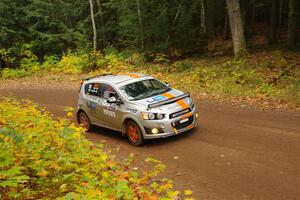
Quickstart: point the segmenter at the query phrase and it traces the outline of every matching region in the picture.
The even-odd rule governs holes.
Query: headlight
[[[153,113],[148,113],[148,119],[152,120],[155,119],[155,114]]]
[[[159,114],[161,113],[157,114],[156,115],[156,116],[158,120],[162,120],[164,118],[164,114]]]
[[[191,109],[194,110],[195,104],[193,102],[191,105]]]
[[[142,112],[141,115],[144,120],[162,120],[165,116],[164,114],[158,113],[152,113]]]
[[[190,108],[193,110],[195,106],[195,105],[191,98],[190,99]]]

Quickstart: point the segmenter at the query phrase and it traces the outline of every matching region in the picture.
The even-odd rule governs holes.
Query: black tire
[[[141,146],[144,142],[145,141],[143,137],[142,133],[138,125],[138,124],[133,121],[128,121],[126,125],[126,134],[130,143],[135,146]]]
[[[91,125],[90,120],[86,113],[84,111],[80,111],[78,115],[78,123],[83,125],[83,127],[87,130],[85,131],[90,131],[92,128],[92,123]]]

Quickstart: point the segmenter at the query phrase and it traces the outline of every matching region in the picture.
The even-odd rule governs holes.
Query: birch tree
[[[174,19],[173,18],[172,29],[175,27],[180,11],[181,7],[181,3],[178,4],[180,5],[178,5],[176,13]],[[170,34],[168,34],[165,44],[165,46],[168,46],[169,41],[170,37]]]
[[[144,40],[143,27],[142,22],[143,24],[142,20],[141,11],[140,5],[140,1],[138,0],[136,0],[137,8],[138,17],[139,21],[140,32],[141,48],[144,49]]]
[[[93,30],[93,50],[96,51],[97,49],[97,31],[95,22],[94,11],[93,4],[93,0],[89,0],[90,8],[90,12],[92,24]]]

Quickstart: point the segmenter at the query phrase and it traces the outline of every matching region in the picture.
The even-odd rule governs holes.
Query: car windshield
[[[120,89],[127,97],[130,100],[139,100],[147,98],[153,96],[161,94],[170,90],[172,90],[164,84],[154,79],[147,79],[149,80],[145,80],[139,81],[122,86]]]

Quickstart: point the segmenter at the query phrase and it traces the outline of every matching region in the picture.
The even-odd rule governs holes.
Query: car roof
[[[122,73],[118,74],[108,74],[100,75],[92,77],[83,80],[90,82],[100,81],[104,81],[109,82],[115,84],[124,83],[131,80],[136,79],[142,78],[149,77],[149,76],[143,74],[137,73]]]

